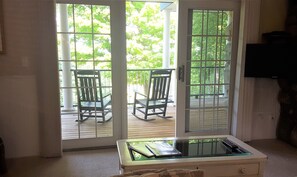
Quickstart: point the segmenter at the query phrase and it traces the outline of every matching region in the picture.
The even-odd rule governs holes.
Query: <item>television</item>
[[[245,69],[244,76],[247,77],[272,78],[297,78],[297,45],[295,44],[247,44],[246,46]]]

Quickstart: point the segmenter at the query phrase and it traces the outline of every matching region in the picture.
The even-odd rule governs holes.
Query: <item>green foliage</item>
[[[162,68],[162,62],[163,28],[163,17],[159,9],[159,4],[157,3],[131,2],[127,2],[126,4],[127,22],[126,20],[127,26],[127,62],[128,68]]]
[[[225,42],[229,40],[229,25],[228,18],[232,16],[231,12],[211,10],[193,10],[192,25],[192,34],[190,34],[192,45],[188,64],[191,69],[190,84],[221,84],[225,82],[224,73],[224,69],[230,58],[229,53],[231,49]],[[70,3],[67,7],[68,13],[68,27],[70,33],[76,33],[69,35],[71,50],[71,58],[77,60],[75,68],[87,68],[110,69],[111,68],[110,7],[106,6],[76,4],[72,5]],[[162,67],[164,14],[160,10],[160,3],[155,3],[128,1],[126,4],[126,15],[127,69],[153,69]],[[140,72],[136,75],[132,72],[128,72],[128,80],[129,84],[145,84],[145,81],[140,81],[140,78],[148,78],[149,72]],[[213,90],[222,90],[222,88],[215,88],[207,88],[195,87],[191,88],[191,94],[198,94],[213,93]],[[170,41],[175,43],[176,27],[177,20],[171,15],[170,32]],[[170,60],[172,65],[174,60],[175,44],[171,42],[171,46]],[[59,36],[58,44],[60,45],[63,37]]]
[[[205,10],[193,10],[192,31],[192,43],[191,56],[189,64],[191,68],[191,72],[190,81],[191,84],[210,84],[214,86],[191,87],[190,91],[191,95],[201,95],[219,93],[223,93],[223,87],[214,85],[221,84],[228,82],[224,76],[224,70],[229,66],[225,66],[231,58],[227,54],[231,49],[226,44],[228,40],[229,34],[228,27],[228,17],[230,12],[225,11]]]
[[[110,27],[110,10],[109,6],[84,5],[82,4],[70,4],[67,6],[68,16],[68,24],[69,32],[75,32],[75,36],[70,37],[71,51],[71,58],[76,60],[77,64],[75,68],[95,68],[106,69],[111,69],[111,50]],[[99,62],[93,62],[96,61],[110,61],[101,63]],[[89,65],[91,61],[95,65]]]
[[[160,12],[159,3],[132,2],[126,2],[126,19],[127,31],[126,35],[127,47],[127,69],[149,69],[162,68],[163,40],[163,27],[164,16],[162,12]],[[141,84],[146,85],[145,81],[148,80],[149,72],[138,72],[137,74],[134,72],[128,72],[128,80],[129,84]],[[171,26],[171,41],[175,41],[175,21],[172,21]],[[172,54],[170,60],[173,65],[174,56],[173,52],[174,46],[172,46]]]
[[[126,35],[127,43],[127,67],[135,69],[146,68],[162,68],[163,38],[163,14],[160,12],[159,3],[131,2],[126,2],[127,26],[127,31]],[[78,61],[79,65],[88,65],[87,61],[97,60],[104,61],[111,61],[110,18],[110,10],[108,6],[85,5],[81,4],[68,4],[68,24],[69,32],[75,32],[75,37],[70,37],[71,49],[71,54],[72,58]],[[174,41],[175,31],[175,24],[172,23],[171,41]],[[172,49],[171,60],[173,64],[173,59],[173,50]],[[105,69],[108,69],[109,65],[104,65]],[[83,68],[86,66],[78,66],[78,68]]]

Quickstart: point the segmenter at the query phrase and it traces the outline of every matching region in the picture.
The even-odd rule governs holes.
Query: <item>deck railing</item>
[[[137,91],[145,94],[147,90],[149,81],[150,71],[155,70],[153,69],[127,69],[127,96],[128,104],[132,104],[134,100],[134,91]],[[71,79],[72,79],[71,83],[72,83],[70,87],[66,87],[60,86],[61,91],[60,100],[61,107],[63,107],[63,101],[65,98],[63,94],[62,90],[67,89],[72,92],[73,98],[73,106],[76,107],[77,105],[77,99],[74,75],[74,70],[71,70],[72,75]],[[106,88],[106,89],[111,88],[112,88],[111,79],[111,70],[100,70],[101,72],[101,78],[102,86]],[[62,83],[62,70],[60,70],[60,83]],[[170,93],[169,98],[173,98],[173,94],[171,90]],[[173,73],[175,69],[170,69],[168,70],[173,70]],[[172,85],[171,83],[171,87],[172,89]]]
[[[127,69],[127,98],[128,104],[132,104],[134,100],[134,91],[137,91],[142,93],[146,93],[147,91],[148,86],[149,82],[150,72],[151,71],[155,69]],[[103,85],[103,86],[111,88],[111,70],[101,70],[101,78]],[[73,94],[73,105],[75,106],[77,105],[76,94],[76,90],[74,80],[74,74],[72,77],[72,86],[70,87],[60,87],[61,90],[64,89],[68,89],[72,90]],[[170,68],[173,72],[171,80],[171,85],[169,97],[170,100],[174,100],[174,89],[175,69]],[[217,95],[217,96],[225,94],[223,93],[217,93],[215,94],[210,91],[205,93],[204,92],[204,96],[208,96],[206,95],[212,96]],[[200,95],[196,93],[192,92],[191,95],[192,97],[197,99]],[[63,107],[63,101],[62,101],[64,98],[62,92],[60,98],[61,102],[61,106]],[[62,70],[60,70],[60,78],[62,75]],[[62,82],[62,80],[59,81]]]

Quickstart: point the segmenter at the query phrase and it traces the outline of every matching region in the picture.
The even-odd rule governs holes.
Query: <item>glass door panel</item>
[[[189,72],[187,72],[186,89],[186,96],[187,100],[186,113],[189,117],[189,124],[188,131],[229,130],[228,117],[229,103],[228,90],[230,83],[230,75],[223,75],[230,70],[231,53],[232,41],[232,21],[230,20],[233,15],[233,11],[211,10],[189,10],[189,18],[193,18],[189,26],[190,30],[188,35],[188,39],[191,46],[188,52],[191,54],[187,61],[187,68],[189,68]]]
[[[82,147],[101,146],[114,144],[120,133],[121,128],[117,129],[119,132],[114,132],[115,124],[114,112],[113,108],[114,104],[111,100],[112,95],[116,92],[112,88],[114,82],[113,65],[114,60],[113,52],[121,50],[125,45],[115,47],[112,43],[114,33],[124,33],[126,32],[117,30],[121,24],[117,23],[111,27],[111,20],[115,6],[121,6],[125,3],[113,3],[109,1],[98,1],[97,4],[87,4],[57,3],[56,7],[57,25],[57,37],[58,59],[60,82],[61,118],[62,132],[62,137],[64,144],[71,144],[75,147]],[[69,146],[65,145],[69,148],[73,148]]]
[[[178,102],[178,111],[180,126],[177,133],[179,135],[229,134],[230,130],[230,120],[231,118],[230,111],[232,103],[232,92],[229,91],[232,86],[233,80],[232,72],[234,64],[237,44],[236,42],[238,25],[237,20],[234,16],[238,14],[238,10],[233,8],[239,4],[227,3],[228,8],[223,6],[213,6],[212,1],[200,3],[190,1],[193,3],[184,3],[180,2],[180,17],[188,19],[178,19],[187,21],[187,29],[179,35],[179,41],[187,43],[187,49],[179,44],[179,52],[187,56],[186,58],[182,57],[178,57],[179,65],[185,65],[185,82],[179,81],[179,94],[178,98],[184,98],[184,100]],[[179,26],[185,26],[185,24]]]

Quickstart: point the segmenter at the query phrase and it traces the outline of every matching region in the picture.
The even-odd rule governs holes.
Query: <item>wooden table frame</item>
[[[220,136],[201,136],[181,138],[160,138],[135,139],[117,140],[117,146],[119,155],[120,163],[119,161],[121,173],[142,169],[156,169],[165,168],[170,169],[175,168],[198,169],[202,169],[205,173],[204,177],[234,177],[242,176],[251,177],[263,177],[265,164],[267,160],[267,156],[250,146],[236,138],[232,136],[228,135],[222,135]],[[127,142],[140,141],[165,140],[192,139],[206,139],[208,138],[226,138],[230,140],[251,153],[250,155],[236,156],[205,157],[189,158],[163,159],[148,160],[138,161],[133,161],[130,154],[129,150],[127,146]]]

